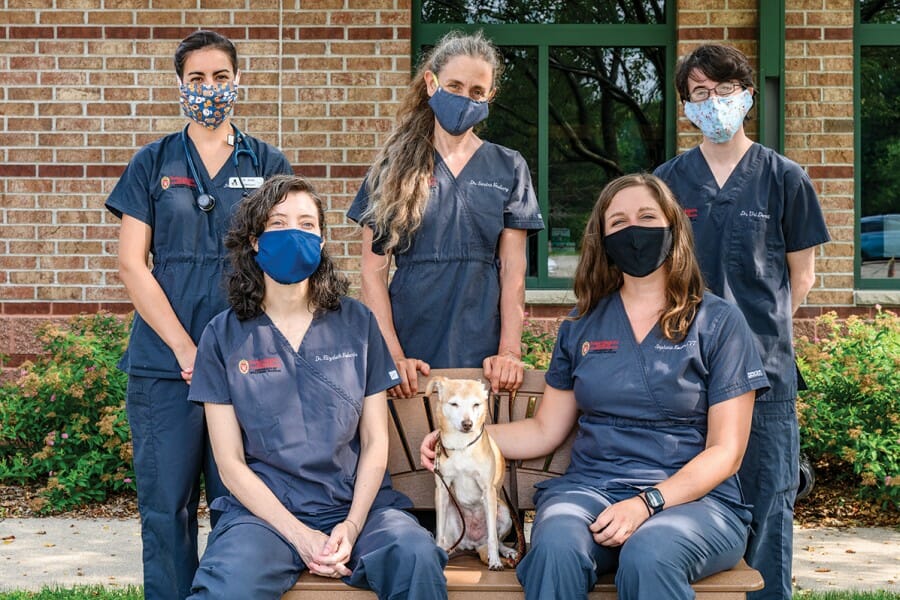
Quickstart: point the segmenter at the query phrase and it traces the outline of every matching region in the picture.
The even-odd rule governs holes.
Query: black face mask
[[[604,244],[607,255],[612,263],[625,273],[634,277],[645,277],[659,268],[667,258],[673,246],[673,236],[671,227],[651,227],[629,226],[605,237]]]

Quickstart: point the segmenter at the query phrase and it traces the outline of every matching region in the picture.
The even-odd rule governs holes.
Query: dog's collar
[[[448,450],[453,451],[465,450],[473,445],[480,440],[483,435],[485,431],[485,427],[483,425],[479,433],[474,439],[464,446],[456,448],[450,447],[445,446],[439,438],[439,443],[442,451],[446,456]]]

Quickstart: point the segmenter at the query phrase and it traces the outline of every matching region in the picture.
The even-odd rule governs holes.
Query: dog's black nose
[[[469,432],[472,428],[473,423],[471,419],[466,419],[462,421],[461,425],[463,432]]]

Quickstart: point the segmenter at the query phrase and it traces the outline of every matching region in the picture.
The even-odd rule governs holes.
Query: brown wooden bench
[[[426,434],[435,429],[436,400],[421,393],[412,399],[389,400],[390,416],[390,446],[389,467],[394,487],[409,496],[417,509],[434,509],[434,475],[419,466],[419,445]],[[524,595],[513,570],[490,571],[475,557],[461,556],[451,560],[445,571],[448,582],[449,597],[454,600],[521,600]],[[555,453],[544,458],[526,461],[509,461],[507,489],[520,511],[533,509],[533,485],[540,481],[561,475],[568,466],[574,433]],[[745,600],[747,592],[763,589],[762,576],[742,561],[732,569],[698,581],[693,585],[699,600]],[[371,600],[376,597],[372,592],[351,587],[338,580],[320,577],[304,572],[292,589],[283,596],[281,600],[309,600],[323,598],[338,600]],[[544,371],[526,371],[525,379],[512,404],[512,419],[520,419],[534,414],[544,388]],[[509,394],[493,395],[489,409],[497,422],[507,422],[510,418]],[[602,577],[589,596],[590,600],[612,600],[617,597],[612,575]],[[482,369],[433,369],[431,375],[441,375],[452,378],[482,378]],[[419,389],[424,390],[427,379],[420,377]]]

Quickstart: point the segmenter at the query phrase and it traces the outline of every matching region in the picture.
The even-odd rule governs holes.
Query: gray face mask
[[[429,104],[442,128],[452,135],[457,136],[462,134],[487,118],[489,110],[487,101],[479,102],[463,96],[450,93],[439,86],[429,100]]]

